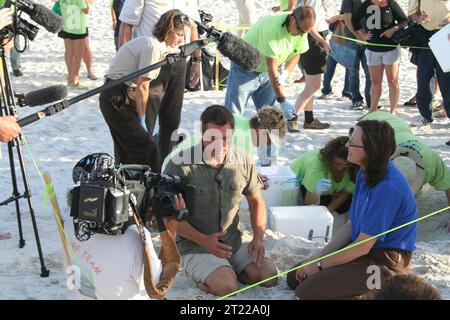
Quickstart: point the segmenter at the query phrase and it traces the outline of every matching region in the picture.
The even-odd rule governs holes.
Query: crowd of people
[[[303,153],[290,167],[301,180],[301,192],[305,205],[319,204],[338,214],[348,214],[348,219],[323,249],[307,261],[320,260],[287,274],[287,284],[299,299],[348,299],[363,298],[373,293],[367,285],[368,267],[375,266],[381,270],[381,282],[387,284],[396,276],[411,273],[417,225],[412,224],[384,235],[383,233],[418,218],[415,195],[426,182],[445,193],[450,205],[450,170],[432,149],[413,135],[408,124],[396,115],[400,89],[398,81],[400,49],[392,39],[393,34],[405,26],[409,17],[417,21],[428,39],[450,21],[450,1],[410,1],[408,13],[404,12],[395,0],[343,0],[340,12],[330,17],[322,0],[282,1],[271,9],[277,12],[255,20],[253,1],[240,1],[240,24],[251,25],[241,38],[261,54],[261,64],[254,70],[245,70],[235,62],[231,64],[224,101],[207,107],[200,116],[201,134],[176,146],[178,140],[172,137],[179,127],[187,72],[194,84],[200,80],[201,51],[197,49],[189,57],[176,60],[102,92],[99,98],[100,109],[112,136],[116,164],[146,164],[154,171],[179,176],[184,183],[196,186],[195,213],[182,222],[172,218],[165,222],[176,239],[185,274],[203,291],[218,296],[234,292],[240,283],[252,284],[277,275],[278,271],[273,261],[265,255],[264,238],[267,222],[267,210],[262,194],[265,178],[256,172],[255,149],[265,148],[259,158],[274,157],[274,150],[287,131],[294,133],[301,132],[297,122],[304,112],[303,130],[330,128],[331,124],[319,121],[313,114],[314,96],[323,83],[322,98],[329,98],[336,61],[327,38],[330,24],[340,24],[347,38],[366,42],[355,46],[355,68],[346,70],[343,96],[352,101],[351,109],[362,110],[365,100],[369,113],[359,120],[348,136],[332,137],[325,146]],[[200,20],[197,1],[112,0],[111,11],[116,51],[105,77],[105,84],[177,54],[178,46],[200,39],[195,22]],[[87,0],[58,0],[65,27],[59,35],[64,41],[69,88],[83,89],[79,76],[81,61],[85,58],[89,79],[96,79],[92,71],[92,54],[89,48],[87,20],[89,5]],[[443,108],[450,118],[450,73],[443,71],[430,49],[418,51],[416,101],[421,117],[415,125],[430,125],[433,121],[430,82],[435,74],[443,99]],[[95,296],[123,298],[117,286],[126,286],[126,299],[141,295],[144,273],[142,253],[131,252],[135,268],[117,268],[117,272],[129,272],[131,276],[114,279],[114,273],[106,272],[94,279],[95,291],[115,293]],[[107,244],[108,235],[100,240],[104,262],[113,264],[117,257],[110,249],[116,247],[124,251],[141,240],[132,227],[129,232],[115,237],[115,245]],[[297,65],[305,75],[305,85],[294,104],[289,103],[284,92],[287,79]],[[244,196],[248,202],[253,239],[248,243],[243,243],[239,220],[240,203]],[[0,117],[0,141],[9,142],[21,133],[14,117]],[[384,73],[388,77],[390,113],[378,111]],[[242,114],[249,104],[250,96],[257,110],[255,118],[246,119]],[[365,98],[359,92],[359,67],[365,69]],[[158,280],[160,266],[149,237],[154,260],[154,281]],[[4,25],[10,23],[9,15],[3,9],[0,13]],[[349,246],[353,247],[323,260],[319,258]],[[153,134],[157,118],[160,125],[157,140]],[[268,288],[277,285],[277,279],[262,283]],[[183,209],[185,202],[178,198],[178,209]],[[379,23],[375,23],[372,15],[378,13]],[[439,298],[438,293],[427,298]],[[192,62],[188,71],[186,61]]]

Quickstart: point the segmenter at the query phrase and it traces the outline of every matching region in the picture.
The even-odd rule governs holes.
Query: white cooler
[[[450,72],[450,55],[449,57],[450,49],[450,42],[449,38],[450,32],[450,24],[447,24],[447,26],[443,28],[432,36],[430,39],[429,44],[430,47],[444,72]]]
[[[278,167],[273,166],[269,167],[257,167],[257,172],[268,177],[269,189],[262,191],[262,195],[265,201],[266,207],[267,208],[274,206],[295,206],[298,204],[299,192],[299,186],[298,179],[289,166],[282,166]],[[241,208],[248,209],[248,204],[245,196],[241,203]]]
[[[312,241],[322,241],[329,242],[332,236],[333,226],[333,217],[332,215],[325,206],[297,206],[293,207],[269,207],[268,228],[286,235],[294,235],[302,237]]]

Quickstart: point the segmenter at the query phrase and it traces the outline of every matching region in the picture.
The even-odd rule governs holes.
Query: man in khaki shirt
[[[234,126],[233,114],[223,106],[212,105],[201,114],[202,128],[202,141],[198,145],[182,150],[178,156],[171,159],[167,165],[165,173],[180,176],[184,182],[196,186],[196,204],[186,221],[181,222],[173,221],[178,234],[177,244],[183,259],[183,266],[187,276],[197,282],[200,289],[214,295],[223,296],[237,289],[237,280],[246,284],[255,283],[278,274],[271,259],[264,257],[264,245],[263,241],[267,220],[265,204],[260,192],[262,184],[257,175],[255,166],[245,153],[232,145]],[[253,238],[249,244],[242,244],[242,233],[239,227],[239,205],[244,194],[249,204]],[[263,284],[267,286],[276,286],[276,279]]]
[[[431,92],[429,84],[432,77],[436,74],[443,99],[443,103],[447,116],[450,117],[450,72],[444,73],[434,55],[432,51],[428,49],[424,49],[419,51],[418,59],[417,82],[418,84],[416,98],[418,108],[421,115],[411,126],[417,126],[430,125],[433,121],[432,109],[431,104],[433,96]],[[423,32],[426,39],[426,45],[430,37],[450,22],[450,0],[412,0],[409,5],[408,14],[411,18],[419,22],[423,28]]]

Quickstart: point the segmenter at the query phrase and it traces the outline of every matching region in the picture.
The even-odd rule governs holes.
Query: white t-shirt
[[[124,234],[113,236],[95,233],[88,241],[82,242],[78,241],[74,234],[72,219],[66,219],[65,227],[71,261],[71,265],[79,267],[81,274],[80,287],[77,291],[81,299],[110,300],[144,300],[149,299],[145,289],[143,276],[145,255],[141,238],[135,225],[128,227]],[[149,231],[145,230],[147,243],[151,253],[151,265],[154,283],[158,283],[162,269],[161,263],[154,249]]]
[[[200,17],[198,11],[198,7],[197,0],[125,0],[119,19],[123,22],[133,25],[133,38],[141,36],[147,36],[152,35],[153,30],[156,23],[164,12],[174,9],[178,9],[192,19],[200,22]],[[190,40],[190,35],[186,34],[186,39]]]
[[[163,60],[166,56],[168,52],[165,42],[160,42],[153,36],[143,37],[135,38],[127,42],[119,49],[111,63],[107,73],[107,77],[114,80],[149,66]],[[157,79],[161,68],[158,68],[142,75],[139,77],[145,77],[151,79]],[[136,83],[136,78],[132,81],[126,83],[132,85]]]

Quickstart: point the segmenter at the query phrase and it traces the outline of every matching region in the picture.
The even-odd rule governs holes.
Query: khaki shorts
[[[400,57],[400,48],[393,49],[395,50],[384,52],[379,52],[371,51],[366,49],[365,52],[368,66],[372,66],[391,65],[399,63]]]
[[[233,256],[229,259],[218,258],[212,254],[207,253],[201,254],[187,254],[182,256],[183,266],[187,277],[198,283],[204,283],[211,273],[220,267],[225,266],[231,267],[239,275],[249,264],[253,262],[252,258],[247,253],[248,244],[243,244]]]

